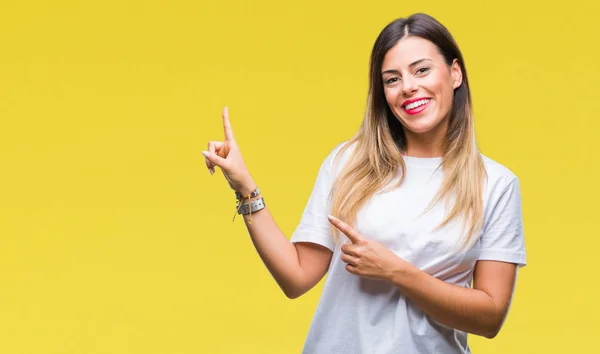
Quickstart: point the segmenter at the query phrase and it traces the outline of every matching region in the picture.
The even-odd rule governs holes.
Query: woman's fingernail
[[[203,156],[208,158],[209,156],[210,158],[210,153],[207,151],[203,151],[201,152]]]
[[[210,175],[214,175],[215,172],[214,169],[210,168],[212,169],[209,169],[209,172],[212,174]]]

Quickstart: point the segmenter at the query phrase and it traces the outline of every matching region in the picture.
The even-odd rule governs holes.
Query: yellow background
[[[220,172],[210,177],[200,154],[210,139],[222,139],[220,108],[230,106],[230,118],[247,163],[281,229],[289,237],[298,222],[322,160],[336,144],[351,137],[362,120],[366,97],[369,53],[376,36],[389,21],[416,12],[428,12],[448,27],[463,50],[474,97],[477,134],[482,152],[513,170],[521,179],[529,265],[521,271],[513,306],[501,334],[491,341],[470,335],[473,353],[591,353],[597,350],[600,310],[598,303],[599,191],[598,84],[600,77],[597,32],[598,2],[574,0],[557,7],[543,1],[464,2],[346,1],[1,1],[0,12],[0,354],[101,353],[300,353],[323,283],[299,300],[289,301],[277,287],[254,250],[240,218],[233,225],[234,199]]]

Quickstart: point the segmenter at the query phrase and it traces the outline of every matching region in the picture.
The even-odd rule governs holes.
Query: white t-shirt
[[[345,268],[346,264],[341,259],[341,244],[350,242],[341,232],[336,245],[333,240],[327,215],[331,213],[329,194],[332,182],[351,153],[349,148],[334,167],[333,159],[345,142],[333,149],[321,166],[312,192],[299,224],[291,238],[292,242],[310,242],[322,245],[334,251],[324,286],[303,350],[303,354],[330,354],[335,353],[354,354],[391,354],[470,353],[467,341],[467,333],[443,325],[427,315],[402,294],[398,288],[387,281],[370,279],[351,274]],[[406,175],[403,184],[393,191],[376,194],[358,212],[354,228],[364,237],[378,242],[423,271],[444,281],[469,288],[477,260],[494,260],[515,263],[522,267],[526,262],[519,183],[517,177],[505,167],[483,156],[488,178],[484,190],[484,224],[479,238],[472,248],[457,252],[456,242],[462,235],[462,225],[460,221],[453,222],[437,232],[432,232],[444,219],[446,206],[443,200],[426,214],[421,215],[440,187],[443,176],[441,169],[436,169],[443,159],[405,157]]]

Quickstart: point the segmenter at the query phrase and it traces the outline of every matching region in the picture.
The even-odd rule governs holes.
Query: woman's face
[[[416,134],[429,133],[439,131],[445,133],[453,100],[454,90],[462,84],[462,73],[456,59],[449,67],[435,45],[428,40],[418,37],[406,37],[400,41],[386,53],[382,65],[382,77],[385,97],[388,104],[395,116],[399,119],[405,130]]]

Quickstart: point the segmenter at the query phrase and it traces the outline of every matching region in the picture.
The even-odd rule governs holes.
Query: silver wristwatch
[[[239,207],[238,214],[243,215],[251,214],[250,213],[250,209],[252,213],[254,213],[266,207],[263,197],[259,198],[259,199],[252,201],[248,204],[244,204],[240,206],[238,205]]]

